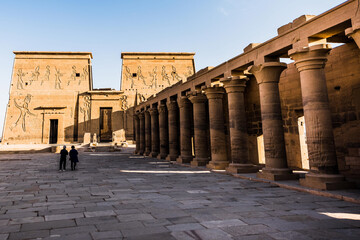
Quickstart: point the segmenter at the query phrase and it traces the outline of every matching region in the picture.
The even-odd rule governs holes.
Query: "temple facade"
[[[2,144],[53,144],[76,143],[105,142],[119,143],[133,140],[134,133],[133,116],[133,106],[167,87],[181,81],[186,81],[186,77],[193,74],[195,70],[194,66],[193,53],[123,53],[122,78],[122,87],[120,91],[107,88],[101,89],[94,89],[93,84],[91,60],[93,55],[89,52],[21,52],[16,50],[11,84],[3,132]]]
[[[136,153],[194,166],[205,166],[211,169],[225,170],[230,174],[257,172],[260,178],[278,181],[299,178],[294,170],[305,169],[310,171],[300,182],[304,186],[321,189],[329,189],[350,188],[355,186],[354,181],[359,181],[360,151],[360,60],[360,15],[357,9],[357,1],[348,1],[318,16],[304,15],[278,29],[278,36],[260,44],[248,44],[243,53],[213,68],[209,67],[198,72],[183,82],[163,91],[135,107]],[[335,43],[337,47],[332,48],[331,43]],[[281,59],[288,59],[286,64]]]

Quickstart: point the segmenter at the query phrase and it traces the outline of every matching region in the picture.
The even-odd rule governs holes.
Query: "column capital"
[[[167,107],[169,111],[172,111],[178,108],[177,102],[172,100],[173,101],[171,101],[167,103]]]
[[[211,87],[209,86],[204,86],[203,85],[202,90],[204,90],[205,94],[208,99],[222,99],[225,92],[223,87],[218,86],[220,85],[216,85]]]
[[[287,68],[287,64],[286,63],[276,62],[267,62],[263,64],[250,66],[247,70],[254,75],[258,84],[267,83],[278,83],[280,79],[280,76],[283,70]]]
[[[231,77],[225,78],[220,79],[220,83],[221,81],[224,85],[225,91],[228,93],[240,92],[244,92],[248,78],[245,76],[235,76]]]
[[[144,111],[140,111],[142,112],[139,112],[138,117],[139,115],[139,119],[144,119],[145,116]]]
[[[151,116],[158,114],[158,109],[153,107],[154,108],[150,108],[149,111]]]
[[[161,105],[160,103],[160,106],[158,108],[159,113],[163,113],[167,111],[167,109],[166,105],[162,103]]]
[[[193,91],[188,93],[187,92],[187,96],[189,99],[193,104],[196,103],[205,103],[207,100],[206,96],[200,92],[198,91]]]
[[[178,104],[179,108],[181,108],[185,107],[190,106],[191,102],[189,100],[186,96],[181,96],[178,100]]]
[[[295,62],[295,66],[296,66],[299,72],[306,70],[313,69],[320,69],[324,68],[325,64],[326,63],[328,54],[331,49],[331,45],[327,44],[317,44],[319,45],[314,45],[312,46],[289,50],[288,54]]]
[[[138,119],[139,117],[140,112],[136,111],[133,116],[134,116],[134,118]]]
[[[356,43],[359,48],[360,48],[360,25],[355,26],[357,27],[352,26],[354,27],[347,28],[345,31],[345,35],[349,38],[352,38]]]
[[[144,112],[144,114],[149,115],[150,115],[150,109],[146,109]]]

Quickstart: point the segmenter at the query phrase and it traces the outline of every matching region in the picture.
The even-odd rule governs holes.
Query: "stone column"
[[[147,156],[150,154],[151,150],[151,118],[149,110],[146,110],[144,114],[145,114],[145,150],[144,155]]]
[[[288,66],[284,63],[274,62],[267,62],[260,65],[250,67],[249,70],[255,77],[259,86],[259,90],[261,110],[262,126],[265,151],[265,167],[258,173],[258,177],[271,180],[281,180],[296,179],[297,175],[292,174],[292,171],[288,168],[286,155],[283,124],[278,84],[279,82],[281,73]]]
[[[307,47],[289,50],[289,56],[295,61],[295,65],[300,73],[300,79],[302,95],[304,115],[306,127],[306,133],[310,167],[310,173],[306,175],[305,179],[301,179],[300,183],[305,186],[314,188],[331,190],[341,188],[351,187],[352,184],[344,182],[344,177],[338,174],[336,152],[328,96],[324,67],[327,59],[328,52],[331,50],[331,46],[327,44],[321,44]]]
[[[140,132],[140,147],[139,154],[142,155],[144,154],[145,150],[145,119],[144,112],[140,112],[139,115],[140,124],[139,128]]]
[[[209,110],[209,120],[210,134],[211,156],[211,160],[206,167],[213,169],[225,169],[229,164],[227,157],[227,144],[225,130],[225,126],[223,106],[224,88],[217,86],[212,87],[202,87],[208,100]]]
[[[182,163],[189,163],[191,162],[193,158],[192,153],[191,132],[191,103],[187,97],[185,96],[181,96],[179,100],[179,104],[180,124],[180,155],[178,159],[177,158],[177,162]]]
[[[150,109],[151,121],[151,144],[152,144],[150,156],[153,157],[157,157],[159,153],[160,149],[159,130],[159,114],[157,108],[152,108]]]
[[[140,150],[140,123],[139,114],[140,113],[136,112],[133,117],[134,117],[135,127],[135,131],[136,147],[135,154],[139,154]]]
[[[176,160],[179,155],[179,142],[178,121],[178,106],[176,101],[171,101],[167,104],[168,112],[168,119],[169,139],[169,154],[166,159],[166,160],[171,161],[176,161]]]
[[[249,173],[258,172],[259,169],[260,168],[249,162],[248,149],[248,140],[247,127],[245,107],[244,97],[244,93],[246,85],[246,81],[249,80],[244,76],[239,77],[233,77],[221,79],[227,94],[229,115],[230,144],[231,150],[231,162],[229,166],[226,171],[230,173]]]
[[[192,92],[187,95],[189,99],[193,105],[193,111],[194,133],[194,149],[195,157],[191,162],[191,166],[205,166],[209,161],[209,151],[207,135],[208,126],[206,110],[206,103],[207,99],[205,95],[198,92]]]
[[[165,159],[168,154],[168,129],[168,117],[167,108],[165,104],[161,104],[159,107],[159,127],[160,147],[160,153],[157,158],[161,159]]]

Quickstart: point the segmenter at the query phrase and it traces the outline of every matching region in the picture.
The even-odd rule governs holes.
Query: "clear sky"
[[[304,14],[318,15],[346,0],[6,0],[0,0],[0,132],[2,130],[8,97],[14,56],[13,51],[88,51],[93,53],[93,65],[94,87],[99,88],[109,87],[120,90],[121,63],[120,52],[142,51],[147,52],[195,52],[195,66],[197,71],[207,66],[215,66],[241,53],[244,47],[251,43],[261,43],[277,35],[277,28]]]

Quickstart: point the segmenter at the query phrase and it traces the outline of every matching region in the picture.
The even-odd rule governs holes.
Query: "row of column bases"
[[[262,125],[265,153],[265,167],[260,170],[259,166],[250,163],[248,155],[246,121],[244,99],[244,93],[247,79],[245,75],[220,79],[224,86],[202,87],[202,91],[187,92],[187,95],[171,101],[135,114],[136,148],[136,153],[182,163],[189,163],[193,166],[206,166],[212,169],[225,169],[230,173],[246,173],[257,172],[258,177],[271,180],[282,180],[297,179],[298,175],[293,173],[287,166],[283,124],[278,84],[282,71],[288,66],[284,63],[276,62],[267,62],[262,64],[249,67],[248,71],[254,75],[259,86]],[[303,107],[306,126],[306,133],[310,167],[310,171],[299,183],[307,187],[330,190],[334,189],[355,187],[352,183],[346,181],[338,171],[332,124],[328,98],[324,68],[330,46],[322,44],[296,50],[292,50],[288,53],[295,61],[295,65],[300,73]],[[228,103],[230,144],[231,154],[227,155],[226,135],[224,129],[225,123],[223,111],[223,102],[225,92],[227,95]],[[194,128],[194,143],[191,139],[191,118],[193,118]],[[208,141],[208,125],[210,130],[210,141]],[[205,105],[208,100],[208,113]],[[194,147],[194,157],[192,151],[192,143]],[[210,148],[210,159],[208,152]]]

